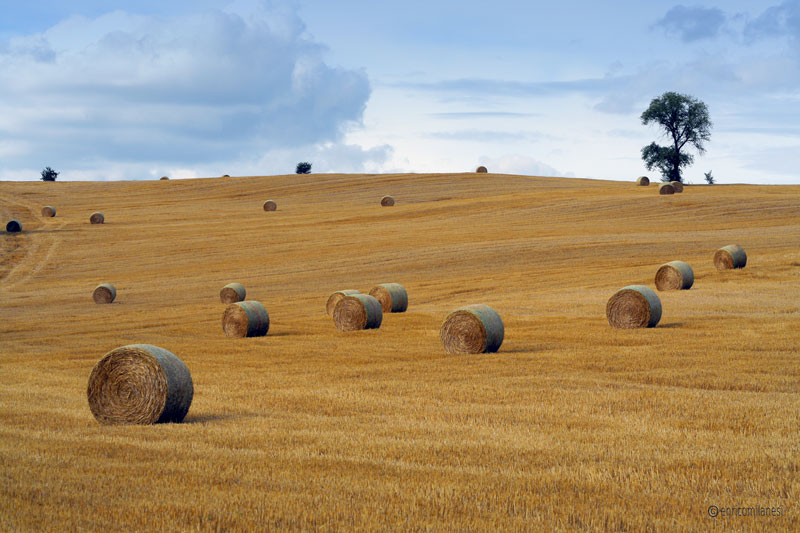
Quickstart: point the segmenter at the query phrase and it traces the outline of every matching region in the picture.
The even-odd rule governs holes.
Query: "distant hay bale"
[[[719,270],[740,269],[745,267],[747,262],[747,257],[744,249],[739,245],[727,245],[716,251],[713,259],[715,267]]]
[[[56,214],[56,210],[54,207],[50,206],[46,206],[41,209],[41,213],[43,217],[54,217]]]
[[[263,205],[264,212],[265,211],[276,211],[277,209],[277,205],[275,201],[271,200],[267,200]]]
[[[229,178],[231,176],[227,174],[225,174],[221,177],[225,178]]]
[[[376,329],[380,327],[383,315],[380,302],[372,296],[358,293],[343,296],[334,308],[333,316],[333,320],[338,329],[345,332],[368,329]]]
[[[171,179],[167,176],[163,176],[159,179],[162,180],[168,180]]]
[[[263,305],[259,302],[251,300],[250,301],[238,302],[231,304],[225,309],[222,320],[223,329],[227,337],[254,337],[266,335],[269,329],[269,316]]]
[[[395,201],[393,197],[386,195],[388,196],[384,196],[381,200],[381,206],[393,206],[395,205]]]
[[[486,173],[488,172],[487,167],[483,166],[480,166],[476,168],[476,173]]]
[[[675,193],[675,190],[673,186],[669,183],[662,183],[659,187],[659,194],[662,195],[671,195]]]
[[[326,303],[326,313],[330,316],[332,316],[336,305],[342,299],[346,296],[360,293],[360,291],[353,289],[347,289],[334,292],[329,297]]]
[[[661,266],[658,270],[655,276],[655,283],[656,287],[659,291],[672,290],[687,290],[692,287],[694,280],[693,270],[690,265],[682,261],[671,261]]]
[[[189,410],[193,396],[193,384],[189,370],[179,358],[165,349],[147,344],[134,344],[120,347],[108,352],[93,368],[89,377],[87,393],[90,410],[99,423],[106,424],[145,424],[181,422]]]
[[[649,186],[650,182],[649,178],[646,176],[642,176],[637,179],[637,185],[642,186]]]
[[[625,329],[651,327],[655,327],[661,318],[662,308],[658,295],[650,288],[640,285],[632,285],[623,288],[616,292],[607,302],[606,313],[609,324],[613,327]]]
[[[116,296],[116,289],[112,284],[108,283],[102,283],[95,288],[93,292],[93,299],[95,303],[100,304],[110,304],[115,300]]]
[[[673,187],[675,193],[682,193],[684,189],[683,185],[681,182],[677,181],[671,181],[670,183]]]
[[[380,284],[369,291],[369,295],[375,297],[381,305],[383,313],[391,313],[406,312],[408,305],[408,297],[407,292],[402,285],[395,283]]]
[[[90,219],[90,223],[93,224],[103,224],[104,222],[104,216],[102,212],[95,212],[91,214]]]
[[[504,326],[500,316],[494,309],[486,305],[470,305],[457,309],[446,316],[440,328],[440,338],[446,353],[451,354],[472,354],[492,352],[496,352],[502,344],[504,337]]]
[[[220,299],[223,304],[231,304],[245,300],[246,296],[246,289],[242,284],[233,282],[226,285],[220,290]]]
[[[11,233],[21,232],[22,231],[22,227],[21,222],[15,219],[11,219],[6,225],[6,232]]]

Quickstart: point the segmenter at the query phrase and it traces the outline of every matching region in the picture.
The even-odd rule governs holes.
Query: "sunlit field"
[[[427,175],[302,175],[137,182],[0,182],[1,221],[21,220],[22,234],[0,233],[0,530],[257,530],[666,531],[719,529],[778,531],[800,530],[800,186],[688,185],[682,194],[660,197],[654,184],[465,173]],[[175,353],[190,369],[196,394],[184,423],[147,426],[103,426],[93,419],[85,391],[92,366],[111,349],[131,343],[151,343]],[[696,274],[692,290],[659,292],[664,316],[653,329],[613,330],[605,319],[605,303],[617,289],[632,284],[653,285],[658,266],[674,259],[688,262]],[[380,329],[342,333],[325,312],[326,299],[336,289],[369,289],[385,281],[403,284],[410,298],[407,313],[385,314]],[[467,304],[489,304],[503,317],[506,337],[497,354],[445,355],[438,332],[445,314]],[[235,280],[268,309],[271,323],[267,337],[232,339],[222,332],[219,289]],[[716,272],[712,260],[716,249],[740,243],[749,257],[743,270]],[[709,516],[711,508],[779,508],[781,516]],[[101,281],[115,284],[118,298],[110,305],[95,305],[91,292]],[[88,216],[97,209],[105,214],[104,225],[90,225]],[[45,204],[58,209],[54,219],[39,215]],[[397,204],[381,208],[381,196],[391,194]],[[261,209],[266,199],[276,200],[277,212]]]

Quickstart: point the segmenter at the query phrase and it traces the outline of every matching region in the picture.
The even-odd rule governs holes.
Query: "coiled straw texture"
[[[747,262],[747,256],[744,249],[739,245],[727,245],[716,251],[713,259],[715,267],[719,270],[739,269],[745,267]]]
[[[90,411],[101,424],[147,424],[182,421],[190,408],[193,396],[193,385],[190,373],[185,364],[174,354],[162,348],[147,344],[136,344],[119,347],[109,352],[95,364],[88,381],[87,393]]]
[[[673,186],[669,183],[662,183],[659,187],[659,194],[662,195],[671,195],[675,193],[675,190]]]
[[[393,197],[391,196],[383,196],[381,200],[381,206],[393,206],[395,205],[395,201]]]
[[[640,285],[631,285],[623,288],[616,292],[607,302],[606,313],[609,323],[612,327],[625,329],[649,327],[655,327],[660,320],[662,312],[661,302],[657,294],[648,287]]]
[[[347,289],[334,292],[329,297],[326,303],[326,312],[329,316],[333,316],[334,309],[338,302],[346,296],[360,293],[360,290],[351,289]]]
[[[669,183],[673,186],[673,188],[675,193],[682,193],[684,189],[684,187],[682,183],[678,181],[673,181]]]
[[[655,283],[656,287],[659,291],[674,290],[687,290],[692,287],[694,280],[694,275],[693,270],[690,265],[682,261],[672,261],[661,266],[658,270],[655,276]]]
[[[381,306],[377,299],[372,296],[359,293],[345,296],[337,303],[334,309],[333,316],[334,323],[338,329],[344,332],[368,329],[376,329],[380,327],[383,315]]]
[[[104,222],[104,216],[102,212],[95,212],[91,214],[90,219],[90,223],[93,224],[103,224]]]
[[[500,316],[494,309],[486,305],[479,304],[462,307],[448,314],[445,318],[440,329],[440,338],[447,354],[475,354],[489,352],[496,352],[502,344],[504,337],[504,326]]]
[[[95,303],[100,304],[108,304],[112,303],[115,299],[117,293],[115,287],[110,283],[102,283],[95,288],[93,292],[93,299]]]
[[[369,291],[369,295],[374,297],[380,302],[383,313],[393,313],[406,312],[408,305],[408,297],[407,292],[402,285],[395,283],[380,284]]]
[[[261,303],[256,301],[250,300],[251,301],[238,302],[231,304],[225,309],[222,320],[223,329],[227,337],[252,337],[263,336],[267,334],[270,325],[268,312]]]
[[[246,289],[242,284],[233,282],[226,285],[220,290],[220,301],[225,304],[230,304],[242,301],[244,301],[246,297]]]
[[[487,167],[483,166],[479,166],[476,170],[476,173],[487,173],[488,171]]]
[[[275,201],[271,200],[267,200],[263,205],[263,210],[266,211],[276,211],[277,209],[277,204]]]
[[[56,214],[56,210],[54,207],[50,206],[45,206],[41,209],[41,213],[43,217],[54,217]]]
[[[642,176],[637,179],[637,185],[642,186],[649,186],[650,182],[649,178],[646,176]]]

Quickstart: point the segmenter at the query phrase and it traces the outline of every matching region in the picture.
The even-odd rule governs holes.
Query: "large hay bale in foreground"
[[[360,291],[353,289],[347,289],[334,292],[329,297],[326,303],[326,313],[330,316],[332,316],[336,305],[342,299],[346,296],[360,293]]]
[[[247,301],[234,303],[228,306],[224,312],[222,320],[223,329],[227,337],[253,337],[266,335],[269,329],[269,316],[263,305],[259,302],[251,300]]]
[[[395,205],[395,201],[393,197],[388,195],[381,198],[381,206],[393,206]]]
[[[95,303],[100,304],[110,304],[115,300],[116,296],[116,289],[112,284],[108,283],[102,283],[95,288],[93,292],[93,299]]]
[[[369,291],[369,295],[375,297],[381,305],[383,313],[389,313],[406,312],[408,305],[408,297],[407,292],[402,285],[395,283],[383,283],[373,288]]]
[[[656,287],[659,291],[672,290],[687,290],[692,287],[694,280],[693,270],[690,265],[682,261],[671,261],[661,266],[658,270],[655,276],[655,283]]]
[[[225,304],[231,304],[245,300],[246,296],[246,289],[242,284],[233,282],[226,285],[220,290],[220,301]]]
[[[476,173],[487,173],[488,171],[487,167],[483,166],[479,166],[476,170]]]
[[[662,195],[671,195],[675,193],[675,190],[673,186],[669,183],[662,183],[659,187],[659,194]]]
[[[607,302],[606,313],[609,323],[612,327],[626,329],[635,328],[652,327],[656,326],[662,316],[662,307],[658,295],[648,287],[640,285],[632,285],[623,288],[616,292]]]
[[[333,314],[333,320],[338,329],[344,332],[368,329],[376,329],[380,327],[383,315],[381,306],[377,299],[372,296],[358,293],[344,296],[335,306]]]
[[[739,269],[745,267],[747,262],[747,257],[743,248],[739,245],[734,245],[725,246],[716,251],[713,259],[715,267],[719,270]]]
[[[447,354],[473,354],[489,352],[496,352],[502,344],[504,337],[504,326],[500,316],[494,309],[486,305],[479,304],[462,307],[448,314],[445,318],[440,329],[440,338]]]
[[[103,224],[104,222],[104,216],[102,212],[95,212],[91,214],[90,219],[90,223],[93,224]]]
[[[56,213],[56,209],[54,207],[50,206],[44,206],[41,210],[41,215],[44,217],[55,217]]]
[[[637,185],[642,186],[649,186],[650,182],[649,178],[646,176],[642,176],[638,178],[637,179]]]
[[[681,182],[677,181],[671,181],[670,183],[673,187],[675,193],[682,193],[684,189],[683,185]]]
[[[11,219],[6,225],[6,232],[11,233],[21,232],[22,231],[22,227],[21,222],[15,219]]]
[[[181,422],[189,410],[193,396],[193,385],[190,373],[185,364],[174,354],[162,348],[147,344],[134,344],[117,348],[109,352],[95,364],[88,381],[87,393],[90,410],[99,422],[105,424],[147,424],[173,422]]]
[[[266,211],[276,211],[277,209],[277,205],[275,201],[271,200],[267,200],[263,205],[263,210]]]

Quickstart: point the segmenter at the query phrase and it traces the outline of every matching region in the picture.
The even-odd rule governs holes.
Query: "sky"
[[[711,171],[717,183],[800,184],[800,0],[731,0],[681,4],[673,1],[505,0],[406,0],[400,4],[367,0],[139,0],[133,3],[114,0],[0,0],[0,180],[36,180],[46,165],[60,172],[59,180],[104,180],[290,174],[299,161],[312,162],[312,172],[470,172],[481,164],[498,173],[627,180],[643,175],[659,178],[641,162],[641,147],[665,140],[658,127],[642,125],[640,117],[651,101],[669,90],[687,94],[707,104],[713,127],[706,148],[684,172],[684,182],[704,184],[704,173]]]

